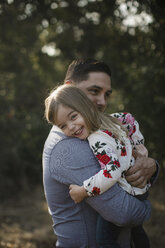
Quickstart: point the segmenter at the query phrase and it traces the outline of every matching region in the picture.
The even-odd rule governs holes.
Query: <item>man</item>
[[[57,239],[56,247],[81,248],[97,248],[95,232],[97,216],[99,213],[102,217],[115,224],[123,227],[119,237],[118,242],[121,248],[131,248],[130,227],[141,224],[150,217],[150,205],[148,201],[141,202],[128,194],[116,184],[105,193],[96,197],[91,197],[87,199],[79,204],[75,204],[69,196],[69,184],[76,184],[82,185],[83,181],[96,173],[99,169],[99,165],[94,156],[86,141],[78,140],[80,139],[66,137],[57,127],[53,127],[45,143],[43,155],[43,172],[44,188],[49,210],[53,220],[53,226]],[[106,64],[92,60],[74,61],[69,67],[65,79],[66,83],[73,83],[83,90],[87,95],[98,107],[100,111],[104,111],[108,97],[111,93],[111,73],[109,68]],[[127,177],[128,181],[135,185],[142,187],[146,181],[156,172],[156,165],[154,160],[150,158],[137,158],[136,170],[133,168],[128,172]],[[141,179],[141,174],[145,174],[145,178]]]
[[[100,111],[104,112],[105,108],[106,108],[107,102],[112,92],[111,87],[111,71],[109,67],[105,63],[101,62],[91,59],[85,60],[74,60],[69,66],[65,78],[65,83],[72,83],[84,91],[91,101],[93,101],[97,107]],[[129,170],[126,178],[129,183],[133,186],[143,188],[146,184],[148,180],[150,180],[156,171],[157,167],[156,162],[152,161],[154,163],[146,163],[144,158],[138,156],[136,160],[136,165]]]

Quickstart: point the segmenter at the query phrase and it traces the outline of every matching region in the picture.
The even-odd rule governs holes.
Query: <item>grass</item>
[[[24,195],[18,199],[14,200],[7,199],[4,203],[0,205],[0,248],[51,248],[55,247],[56,238],[53,232],[52,227],[52,222],[51,218],[48,213],[44,195],[42,187],[40,187],[35,189],[32,193]],[[150,239],[151,243],[151,248],[163,248],[165,243],[165,210],[164,183],[157,182],[150,192],[150,200],[152,204],[152,216],[150,220],[144,225]]]

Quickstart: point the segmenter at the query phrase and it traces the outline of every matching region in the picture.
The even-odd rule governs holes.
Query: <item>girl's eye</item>
[[[66,125],[63,125],[60,127],[63,131],[65,129]]]
[[[74,120],[77,116],[77,114],[73,114],[71,117],[71,120]]]

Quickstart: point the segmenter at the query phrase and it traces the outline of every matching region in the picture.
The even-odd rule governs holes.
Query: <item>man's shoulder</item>
[[[74,137],[69,137],[64,134],[58,127],[54,126],[53,126],[45,142],[44,147],[44,152],[48,153],[46,154],[51,154],[54,149],[56,149],[56,153],[59,149],[62,153],[62,151],[68,149],[69,146],[72,151],[73,149],[73,152],[80,149],[86,149],[84,150],[89,149],[89,146],[87,141],[84,141]]]
[[[96,160],[91,149],[90,150],[89,144],[86,140],[82,140],[74,137],[68,137],[64,135],[53,127],[45,143],[43,154],[43,168],[49,168],[49,174],[57,180],[64,183],[71,183],[70,179],[74,174],[76,178],[82,181],[94,174],[97,170],[98,165]],[[84,176],[83,180],[81,178],[84,172],[84,170],[92,173],[88,175]]]
[[[63,139],[67,137],[61,132],[61,131],[58,127],[54,126],[53,126],[50,131],[44,145],[44,151],[51,152],[51,151],[54,147],[59,142]]]

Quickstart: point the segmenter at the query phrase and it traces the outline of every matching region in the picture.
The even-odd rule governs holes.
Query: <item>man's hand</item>
[[[156,171],[156,163],[154,159],[148,157],[140,156],[134,154],[134,157],[136,157],[135,164],[135,165],[130,168],[125,174],[126,179],[130,185],[140,188],[142,188],[146,185],[147,181],[151,178]]]
[[[76,203],[77,203],[81,202],[84,198],[88,196],[88,195],[84,187],[82,186],[75,185],[71,184],[69,187],[69,191],[70,189],[69,193],[71,197],[74,201]]]

